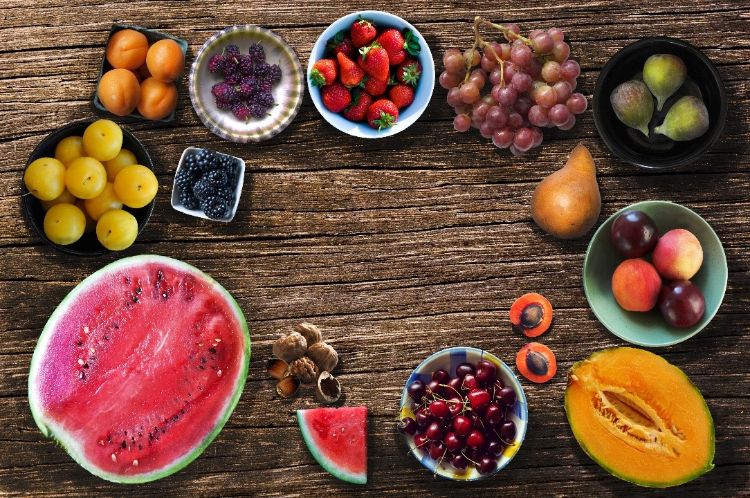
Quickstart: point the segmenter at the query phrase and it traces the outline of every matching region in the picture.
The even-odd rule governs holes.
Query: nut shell
[[[272,348],[274,356],[275,356],[286,362],[291,364],[295,360],[304,356],[307,349],[307,342],[304,336],[296,332],[291,333],[281,337],[275,341]]]
[[[301,334],[306,339],[308,348],[314,344],[322,341],[322,334],[319,328],[313,324],[304,322],[298,324],[294,326],[295,331]]]
[[[271,358],[273,359],[268,360],[266,364],[267,373],[273,378],[277,380],[280,380],[286,376],[288,372],[289,366],[287,363],[280,359],[276,358]]]
[[[317,366],[320,371],[325,371],[330,372],[338,365],[338,355],[334,348],[325,342],[318,342],[309,347],[306,354]]]
[[[297,392],[299,388],[300,382],[296,377],[290,375],[283,378],[277,383],[276,387],[276,391],[279,396],[286,399],[294,396]]]
[[[316,391],[315,395],[318,400],[323,403],[330,404],[337,402],[340,398],[341,394],[341,387],[339,381],[332,375],[329,372],[325,371],[320,374],[317,380],[316,387]]]
[[[310,359],[306,357],[303,357],[296,360],[290,364],[290,374],[296,377],[304,384],[309,384],[314,382],[317,376],[318,370],[314,362]]]

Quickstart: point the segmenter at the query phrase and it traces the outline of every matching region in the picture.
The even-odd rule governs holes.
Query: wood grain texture
[[[528,205],[535,183],[557,168],[578,140],[589,146],[597,163],[603,206],[600,221],[627,204],[646,199],[669,199],[699,211],[716,230],[727,251],[730,273],[726,299],[714,321],[691,341],[657,351],[688,374],[705,395],[716,424],[716,470],[691,483],[658,496],[737,496],[750,494],[750,365],[745,354],[750,348],[750,237],[748,230],[750,175],[750,3],[737,1],[525,2],[512,10],[493,4],[415,0],[403,5],[390,2],[230,2],[64,1],[6,0],[0,4],[0,354],[0,494],[215,496],[433,495],[438,496],[650,496],[655,494],[614,479],[586,457],[572,437],[561,408],[566,372],[570,365],[598,348],[624,344],[599,325],[582,295],[581,272],[586,241],[558,242],[541,233],[531,221]],[[202,457],[174,476],[136,488],[114,485],[89,475],[52,442],[41,437],[27,408],[27,373],[35,342],[49,314],[78,281],[120,255],[81,259],[57,253],[36,238],[20,213],[20,179],[26,158],[41,138],[66,122],[91,116],[90,98],[112,20],[165,30],[188,40],[192,55],[215,30],[237,23],[255,23],[274,29],[292,44],[306,67],[307,55],[320,32],[343,13],[367,8],[388,10],[407,18],[423,33],[438,61],[446,47],[470,45],[470,19],[478,13],[499,21],[517,21],[526,29],[558,26],[565,30],[583,70],[578,86],[590,98],[600,68],[621,47],[643,36],[668,35],[685,39],[705,52],[718,65],[731,104],[723,138],[696,164],[671,173],[647,174],[614,158],[597,136],[589,110],[570,132],[546,132],[542,149],[522,159],[500,152],[476,134],[455,134],[444,91],[438,87],[426,112],[416,124],[395,137],[367,142],[343,135],[322,121],[307,96],[297,118],[284,133],[259,145],[239,145],[221,141],[200,125],[185,91],[181,92],[176,122],[173,126],[129,125],[150,150],[161,186],[154,215],[139,240],[126,254],[157,253],[182,259],[210,273],[234,294],[246,314],[252,333],[253,360],[246,390],[225,429]],[[469,486],[435,479],[412,459],[393,427],[400,391],[411,369],[434,350],[457,344],[489,349],[510,364],[523,339],[511,334],[506,311],[517,294],[532,290],[544,293],[556,306],[556,325],[543,341],[557,352],[560,374],[545,386],[525,384],[531,419],[525,444],[511,465],[494,478]],[[262,366],[278,333],[303,319],[319,324],[342,358],[339,374],[349,403],[370,406],[370,483],[361,489],[336,481],[315,464],[299,437],[293,410],[314,405],[309,395],[288,402],[277,399]],[[249,168],[237,218],[228,225],[189,218],[169,208],[172,175],[183,148],[193,145],[206,146],[245,158]]]

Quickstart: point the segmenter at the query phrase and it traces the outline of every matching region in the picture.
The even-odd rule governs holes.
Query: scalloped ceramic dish
[[[209,130],[223,139],[241,143],[258,142],[271,138],[286,128],[296,116],[301,105],[304,93],[303,72],[296,52],[286,43],[284,39],[272,31],[256,25],[236,25],[220,31],[209,38],[200,49],[191,66],[189,76],[189,87],[191,102],[198,117]],[[278,64],[282,72],[281,81],[273,87],[272,92],[276,103],[262,120],[252,118],[246,122],[241,121],[234,116],[231,111],[218,109],[211,91],[212,86],[223,80],[220,76],[211,73],[208,69],[208,60],[215,54],[220,53],[227,44],[237,44],[242,54],[246,54],[251,43],[261,43],[266,53],[266,59],[269,64]]]
[[[508,366],[495,356],[488,352],[477,348],[469,347],[452,347],[438,351],[427,358],[416,367],[409,377],[405,385],[400,402],[400,418],[414,417],[415,402],[408,396],[407,387],[414,381],[419,379],[426,383],[430,381],[433,372],[438,369],[444,369],[453,375],[457,366],[464,362],[475,363],[482,359],[488,360],[494,363],[497,367],[499,377],[506,386],[512,386],[515,391],[517,400],[515,404],[515,408],[510,419],[516,424],[516,435],[513,444],[508,445],[502,455],[498,458],[496,471],[489,474],[480,474],[473,465],[464,470],[458,470],[446,462],[440,463],[430,457],[428,453],[415,445],[413,436],[405,435],[410,451],[421,464],[434,474],[448,479],[460,481],[472,481],[486,478],[495,474],[508,465],[518,451],[526,435],[528,416],[528,410],[526,398],[521,384]]]

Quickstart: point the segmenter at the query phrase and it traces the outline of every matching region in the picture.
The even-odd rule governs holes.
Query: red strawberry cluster
[[[399,111],[411,104],[422,72],[422,66],[414,57],[420,53],[420,43],[411,30],[400,31],[394,28],[384,28],[380,30],[372,22],[365,19],[357,19],[348,31],[341,31],[327,43],[326,58],[318,60],[313,66],[310,76],[311,83],[321,88],[321,97],[326,109],[341,114],[349,120],[357,122],[366,120],[371,127],[380,130],[391,127],[398,121]]]

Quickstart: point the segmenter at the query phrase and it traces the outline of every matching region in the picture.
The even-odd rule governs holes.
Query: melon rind
[[[297,420],[304,440],[307,447],[314,458],[318,463],[322,467],[328,472],[337,478],[346,482],[363,485],[367,483],[367,473],[353,473],[339,467],[322,453],[316,444],[308,426],[306,414],[306,410],[297,410]]]
[[[247,376],[251,353],[250,348],[251,340],[246,320],[240,306],[228,291],[211,277],[193,266],[178,260],[163,256],[146,254],[123,258],[107,265],[92,274],[75,287],[62,301],[49,318],[39,338],[32,357],[28,383],[30,408],[34,419],[41,432],[61,445],[76,462],[91,473],[105,480],[117,483],[136,484],[154,481],[178,472],[198,457],[217,436],[234,410],[241,396]],[[43,411],[37,385],[39,369],[58,321],[73,300],[105,274],[130,267],[136,267],[150,263],[156,263],[188,272],[209,283],[212,289],[222,295],[231,306],[241,327],[245,341],[242,363],[233,393],[219,417],[215,426],[199,445],[180,458],[166,466],[148,473],[133,475],[121,475],[105,471],[89,462],[85,457],[78,441],[46,416]]]
[[[715,454],[715,427],[711,413],[699,389],[685,373],[681,369],[676,368],[685,378],[691,387],[697,391],[704,403],[705,413],[710,423],[710,453],[708,456],[706,465],[701,469],[678,480],[673,481],[657,482],[633,479],[631,476],[625,475],[613,469],[604,462],[598,459],[591,453],[589,449],[578,437],[576,433],[574,417],[572,416],[567,389],[564,401],[564,407],[568,423],[575,438],[581,448],[591,460],[595,462],[603,469],[613,476],[625,481],[639,486],[651,488],[667,488],[681,485],[693,480],[712,470],[715,466],[713,462]],[[574,363],[569,371],[569,375],[577,368],[585,362],[593,360],[596,356],[619,348],[607,348],[602,350],[595,352],[585,359]]]

